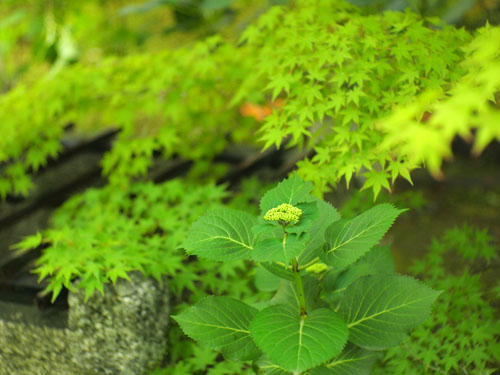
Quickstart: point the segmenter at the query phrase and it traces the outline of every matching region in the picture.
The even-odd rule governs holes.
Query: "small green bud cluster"
[[[284,203],[280,205],[267,211],[263,218],[266,220],[273,221],[277,221],[285,223],[289,223],[298,221],[302,213],[302,210],[298,208],[287,203]]]

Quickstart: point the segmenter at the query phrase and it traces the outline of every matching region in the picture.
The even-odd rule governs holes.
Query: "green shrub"
[[[465,226],[448,230],[440,241],[434,239],[425,258],[415,262],[412,268],[413,272],[434,288],[444,291],[436,302],[430,318],[412,332],[409,340],[399,347],[389,349],[384,357],[382,365],[373,373],[378,374],[406,374],[410,375],[439,374],[481,375],[492,374],[500,369],[500,328],[499,311],[489,303],[499,298],[494,293],[494,285],[484,283],[480,274],[495,262],[498,266],[498,248],[494,246],[492,237],[484,230],[480,230]]]
[[[312,183],[303,181],[295,174],[264,194],[260,202],[261,213],[258,218],[245,212],[228,208],[211,210],[194,222],[183,243],[188,253],[205,259],[223,262],[242,259],[250,259],[259,263],[280,281],[276,294],[269,300],[251,304],[225,296],[209,296],[174,317],[185,333],[206,347],[220,350],[226,359],[253,362],[262,374],[297,374],[325,375],[343,373],[368,373],[377,355],[376,351],[396,346],[406,338],[408,331],[426,320],[433,302],[440,293],[409,277],[395,274],[388,246],[376,246],[401,211],[388,204],[380,204],[350,220],[343,219],[331,205],[311,195]],[[263,289],[271,290],[268,277]]]
[[[472,138],[473,130],[478,129],[473,149],[478,153],[491,141],[500,137],[497,126],[499,114],[495,94],[500,90],[499,27],[487,27],[474,34],[406,11],[371,15],[341,0],[298,0],[285,7],[273,7],[244,31],[239,44],[218,35],[185,47],[156,53],[146,52],[69,66],[54,77],[31,84],[20,84],[0,98],[0,162],[8,163],[0,171],[0,197],[10,193],[26,194],[32,186],[31,175],[59,152],[64,125],[73,121],[79,130],[113,125],[121,131],[112,149],[103,159],[103,170],[112,183],[123,186],[135,177],[146,174],[155,150],[170,158],[174,153],[190,160],[210,159],[230,142],[262,143],[266,149],[272,146],[303,146],[314,155],[298,162],[300,176],[314,182],[317,195],[325,192],[344,178],[348,185],[353,175],[366,176],[363,188],[371,188],[376,196],[382,188],[388,189],[398,175],[411,181],[410,170],[423,165],[438,176],[443,158],[451,156],[450,143],[455,135]],[[243,119],[236,107],[249,103],[275,109],[260,124],[250,119]]]
[[[138,270],[146,276],[150,275],[160,281],[164,274],[173,278],[172,288],[181,291],[184,286],[190,286],[191,291],[195,289],[194,284],[197,279],[196,272],[188,273],[183,272],[186,266],[182,254],[178,248],[184,239],[190,222],[205,211],[221,205],[221,200],[228,196],[223,187],[211,185],[199,186],[184,183],[179,180],[174,180],[163,184],[143,183],[134,184],[129,190],[121,190],[108,186],[101,189],[91,189],[68,200],[54,215],[51,228],[34,236],[28,237],[15,247],[24,251],[44,243],[49,245],[38,260],[34,272],[38,274],[40,279],[49,278],[50,282],[45,292],[53,292],[52,300],[56,298],[63,286],[71,290],[75,279],[79,279],[78,287],[85,289],[87,299],[95,289],[102,291],[103,284],[107,282],[115,282],[118,277],[128,278],[127,273]]]

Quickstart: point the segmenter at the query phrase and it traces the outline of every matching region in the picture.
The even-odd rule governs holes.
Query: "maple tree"
[[[147,52],[102,59],[95,63],[78,63],[63,69],[51,79],[19,84],[0,98],[0,116],[2,132],[0,160],[8,163],[0,172],[0,196],[13,193],[27,194],[31,187],[31,174],[60,152],[64,126],[71,121],[82,131],[113,125],[121,130],[117,140],[102,162],[104,174],[109,175],[110,182],[122,185],[148,171],[155,150],[167,157],[176,154],[191,160],[210,159],[230,142],[258,144],[264,147],[297,146],[314,153],[298,163],[299,175],[315,183],[316,194],[322,194],[344,178],[348,185],[353,176],[363,176],[365,189],[370,187],[376,196],[382,188],[388,189],[399,175],[411,182],[411,170],[423,165],[438,176],[443,158],[451,156],[450,144],[455,134],[472,139],[476,128],[474,151],[479,152],[494,139],[498,139],[498,114],[499,68],[498,27],[488,26],[473,33],[409,12],[385,12],[381,14],[368,14],[359,8],[342,1],[299,0],[286,7],[273,6],[242,33],[239,44],[222,36],[214,36],[185,47],[158,53]],[[263,123],[242,118],[238,108],[252,102],[254,115],[257,108],[264,109],[255,118]],[[271,109],[265,109],[269,101],[284,103]]]

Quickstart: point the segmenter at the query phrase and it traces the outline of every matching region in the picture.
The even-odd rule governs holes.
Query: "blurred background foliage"
[[[273,5],[287,4],[290,0],[154,0],[133,2],[129,0],[22,0],[5,0],[0,3],[0,87],[2,92],[9,90],[20,80],[33,81],[48,73],[54,73],[64,65],[76,62],[94,62],[108,55],[125,55],[130,53],[178,47],[198,38],[220,32],[229,38],[236,39],[246,26]],[[364,7],[367,12],[410,9],[426,16],[435,16],[455,25],[475,28],[484,25],[485,19],[496,25],[500,20],[500,0],[349,0],[353,4]]]
[[[255,122],[260,123],[280,102],[269,103],[263,86],[252,102],[237,109],[227,110],[234,82],[242,81],[245,72],[252,71],[251,58],[230,68],[225,59],[235,53],[242,31],[273,6],[293,2],[285,0],[2,0],[0,4],[0,93],[15,93],[0,103],[0,118],[9,119],[10,113],[15,112],[24,128],[19,139],[26,143],[28,134],[40,155],[27,153],[26,165],[8,170],[6,175],[16,177],[17,186],[0,187],[0,200],[7,191],[25,194],[31,189],[24,168],[34,173],[44,162],[44,157],[58,155],[60,134],[46,133],[46,121],[78,119],[80,129],[91,130],[96,123],[108,125],[124,120],[111,152],[105,156],[102,165],[105,172],[125,167],[121,174],[139,175],[150,166],[145,160],[160,148],[169,157],[174,152],[202,160],[191,170],[205,172],[215,166],[208,158],[221,151],[233,140],[255,138]],[[494,25],[500,23],[500,0],[350,0],[351,4],[360,6],[363,14],[378,14],[386,10],[411,10],[427,17],[435,17],[471,31],[483,26],[487,20]],[[223,293],[225,289],[252,299],[256,291],[255,285],[248,286],[248,276],[256,272],[243,264],[219,270],[223,277],[204,263],[191,262],[187,273],[181,254],[177,253],[177,266],[173,272],[177,277],[176,303],[185,303],[185,291],[192,293],[192,303],[204,293]],[[195,346],[174,327],[170,339],[178,344],[170,352],[170,369],[158,370],[158,374],[216,374],[252,373],[250,367],[236,368],[234,363],[221,361],[217,354]],[[400,348],[389,353],[384,359],[386,366],[397,373],[409,373],[411,367],[415,374],[443,373],[441,369],[463,368],[470,351],[465,351],[457,363],[439,363],[439,370],[431,371],[436,361],[432,358],[427,333],[436,328],[434,320],[412,338],[413,351],[427,355],[423,361],[406,359],[408,351]],[[391,195],[382,190],[379,200],[410,208],[415,212],[423,211],[435,221],[428,197],[416,190]],[[418,262],[412,272],[432,281],[436,287],[445,289],[450,279],[432,279],[432,275],[441,275],[446,272],[440,261],[447,253],[434,244],[429,253],[435,257],[426,261],[430,271]],[[491,317],[489,305],[481,299],[470,306],[472,316],[486,310],[487,324],[494,327],[485,340],[478,338],[479,354],[487,356],[489,363],[494,361],[490,343],[498,338],[498,322]],[[254,201],[264,184],[257,179],[246,181],[240,194],[230,202],[233,207],[247,209],[256,205]],[[373,204],[371,192],[352,192],[342,208],[342,215],[350,218]],[[21,100],[30,95],[37,100],[28,113],[41,113],[51,106],[48,118],[24,118]],[[468,273],[452,279],[472,294],[486,296],[478,282],[470,283]],[[436,316],[446,316],[457,301],[462,303],[468,295],[457,290],[456,301],[443,300]],[[37,85],[38,81],[64,80],[70,76],[80,90],[76,93],[71,86]],[[452,349],[461,344],[435,336],[432,345]],[[49,98],[72,96],[63,112],[56,101],[44,101],[45,95]],[[167,84],[175,88],[161,101],[154,100]],[[117,92],[92,92],[104,76],[107,81],[103,89]],[[457,245],[445,237],[442,248],[456,250]],[[467,329],[475,329],[482,322],[470,320]],[[477,247],[470,241],[462,248],[472,252]],[[460,317],[450,316],[450,324],[461,325]],[[21,144],[11,153],[17,156],[25,151]],[[65,112],[74,102],[80,105],[79,110]],[[148,86],[134,86],[138,75]],[[109,110],[103,103],[111,97],[115,101]],[[163,127],[165,112],[173,125]],[[92,102],[86,90],[101,98]],[[222,54],[210,54],[214,48],[224,49]],[[127,78],[120,75],[121,68],[129,70]],[[493,284],[489,283],[487,299],[495,299],[490,295]],[[132,92],[133,96],[118,92],[123,88]],[[108,200],[109,187],[100,192]],[[44,136],[57,142],[43,144]],[[214,73],[228,79],[222,83]],[[0,138],[0,161],[4,149]],[[146,89],[151,91],[146,95],[136,95]],[[0,169],[8,169],[10,158]],[[187,226],[180,214],[178,223]],[[130,126],[131,121],[138,121],[140,126]],[[484,370],[474,364],[475,373]],[[206,44],[196,44],[201,39],[208,40]],[[200,283],[205,283],[207,290],[199,288]],[[233,42],[221,46],[220,40]],[[123,111],[115,110],[125,103]],[[178,127],[179,134],[169,130]],[[190,64],[199,60],[206,64]],[[409,258],[407,251],[400,257]],[[257,77],[253,84],[261,84]],[[411,224],[409,233],[415,232]]]
[[[33,81],[48,73],[52,75],[65,65],[77,62],[96,62],[108,55],[119,56],[133,53],[179,47],[192,40],[219,32],[230,38],[236,38],[245,26],[269,7],[284,2],[279,0],[155,0],[140,2],[132,2],[128,0],[76,0],[72,1],[60,0],[25,0],[5,0],[0,3],[0,81],[2,93],[6,91],[22,80]]]
[[[500,0],[410,0],[406,1],[352,0],[360,9],[342,1],[236,0],[65,1],[61,0],[23,1],[7,0],[0,4],[0,107],[1,130],[5,135],[0,142],[0,200],[10,194],[26,196],[34,187],[32,175],[61,153],[61,140],[68,124],[76,125],[78,131],[88,132],[111,127],[120,131],[111,150],[102,161],[103,173],[123,186],[133,177],[144,175],[152,163],[152,156],[161,153],[166,159],[174,155],[197,161],[210,160],[232,143],[303,148],[302,160],[298,165],[300,175],[314,181],[318,194],[328,191],[344,177],[347,185],[353,175],[366,179],[363,188],[371,188],[376,197],[381,189],[390,190],[397,175],[411,181],[409,171],[424,163],[436,177],[443,159],[449,157],[450,138],[457,134],[467,137],[476,124],[472,109],[466,108],[465,131],[448,122],[445,137],[437,116],[426,125],[430,103],[425,91],[437,84],[440,91],[431,93],[435,103],[454,93],[450,89],[473,63],[463,65],[463,51],[471,36],[462,30],[441,25],[439,19],[472,30],[488,22],[497,23]],[[322,50],[325,36],[314,31],[327,27],[338,30],[327,43],[334,44],[339,36],[348,57],[333,49],[296,60],[282,54],[307,55],[307,49]],[[463,92],[485,68],[498,72],[498,55],[495,51],[489,60],[460,86]],[[500,135],[491,127],[485,127],[478,151]],[[423,23],[409,13],[380,13],[385,10],[406,9],[434,18]],[[396,117],[375,126],[374,121],[386,116],[395,103],[403,107]],[[401,120],[404,116],[415,118],[409,137],[402,132]],[[365,41],[347,42],[369,25],[373,29]],[[485,33],[481,50],[495,48],[495,42]],[[439,144],[430,154],[421,140],[426,137]],[[373,48],[372,59],[360,59],[366,48]],[[483,89],[485,98],[478,97],[479,106],[490,100],[488,91]],[[337,68],[345,70],[350,84],[343,82]],[[444,112],[454,110],[452,104],[434,109]],[[292,76],[282,60],[297,68]],[[484,113],[484,118],[498,116],[493,109]],[[417,109],[405,104],[415,96]],[[390,135],[378,150],[384,131]],[[297,24],[305,27],[304,33],[297,33]],[[346,18],[353,24],[343,28]],[[380,82],[369,78],[376,73]],[[270,8],[287,4],[288,8]]]

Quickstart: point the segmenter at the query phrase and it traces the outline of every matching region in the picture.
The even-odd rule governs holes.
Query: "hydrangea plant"
[[[207,213],[194,222],[183,245],[187,252],[203,258],[224,262],[239,259],[248,259],[258,263],[281,279],[280,286],[272,299],[253,306],[227,296],[208,296],[174,317],[186,334],[205,346],[220,350],[226,358],[232,360],[253,361],[258,373],[271,375],[302,374],[317,375],[350,374],[368,374],[377,355],[377,351],[398,345],[407,337],[410,330],[419,325],[428,317],[432,304],[440,293],[410,277],[396,274],[388,246],[379,246],[379,242],[402,211],[389,204],[380,204],[349,220],[341,219],[336,209],[326,202],[311,195],[313,184],[300,179],[296,173],[265,194],[260,201],[261,214],[257,218],[245,212],[232,209],[217,209]]]

